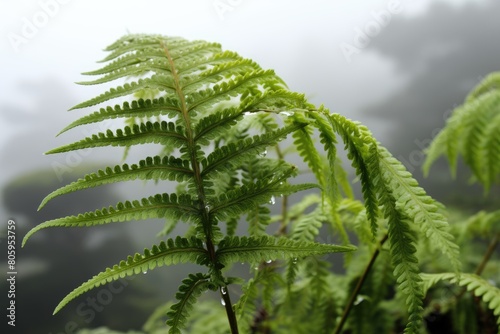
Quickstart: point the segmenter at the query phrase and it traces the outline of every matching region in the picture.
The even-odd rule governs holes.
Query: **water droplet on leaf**
[[[275,197],[276,196],[272,195],[269,201],[270,204],[273,205],[275,204],[276,200],[275,201]]]
[[[226,305],[224,299],[221,298],[221,303],[224,307]]]
[[[227,294],[227,291],[225,287],[221,287],[221,292],[223,295]]]
[[[279,114],[286,116],[291,116],[295,113],[292,111],[281,111]]]

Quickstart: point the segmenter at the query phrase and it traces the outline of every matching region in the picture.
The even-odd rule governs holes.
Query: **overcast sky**
[[[377,43],[406,40],[407,45],[418,33],[418,26],[408,31],[408,38],[402,35],[387,39],[390,31],[400,31],[406,20],[425,16],[433,3],[446,3],[458,9],[473,5],[482,6],[492,1],[373,0],[369,1],[202,0],[190,1],[124,1],[41,0],[37,1],[0,1],[1,38],[0,95],[0,149],[3,161],[16,154],[16,158],[2,166],[4,180],[13,174],[38,167],[49,166],[56,157],[42,156],[42,152],[81,136],[78,132],[55,138],[55,134],[66,124],[82,115],[81,111],[65,112],[74,105],[101,92],[102,87],[79,86],[73,83],[86,79],[79,73],[97,68],[96,61],[106,56],[102,49],[126,33],[153,33],[220,42],[224,49],[232,50],[259,63],[262,67],[274,69],[289,85],[291,89],[305,94],[316,104],[324,103],[331,110],[361,121],[369,126],[379,140],[387,140],[388,129],[391,125],[390,119],[369,117],[362,111],[395,95],[411,80],[412,72],[402,71],[398,68],[404,61],[390,54],[390,47],[374,47]],[[403,49],[406,45],[393,44],[392,49]],[[40,138],[28,144],[35,136]]]
[[[90,96],[97,91],[72,84],[82,79],[79,73],[96,68],[95,62],[105,56],[101,49],[128,32],[137,33],[156,33],[181,36],[190,39],[202,39],[220,42],[225,49],[233,50],[256,61],[266,68],[273,68],[288,82],[292,89],[309,94],[315,102],[322,103],[327,96],[336,103],[327,107],[342,113],[351,114],[361,106],[389,95],[400,83],[391,62],[364,49],[347,60],[339,47],[344,43],[353,45],[357,27],[363,30],[365,25],[374,20],[373,12],[387,11],[389,6],[399,5],[400,11],[391,17],[410,17],[423,13],[429,5],[430,0],[372,1],[275,1],[251,0],[140,1],[122,1],[41,0],[37,1],[0,1],[1,40],[0,106],[14,105],[29,113],[40,112],[29,90],[19,84],[42,82],[51,78],[60,81],[77,101]],[[9,136],[23,128],[26,120],[20,116],[15,124],[2,122],[0,136]],[[58,117],[66,108],[51,111],[50,117]],[[477,1],[453,0],[454,5]],[[383,27],[373,40],[382,35],[387,27]],[[359,92],[363,92],[363,97],[359,99]]]

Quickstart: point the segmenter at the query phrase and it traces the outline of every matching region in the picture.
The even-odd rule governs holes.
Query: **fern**
[[[153,218],[165,219],[166,223],[161,235],[168,237],[179,223],[187,223],[187,231],[184,237],[171,238],[100,273],[70,293],[57,307],[57,312],[74,298],[91,289],[121,277],[132,275],[164,265],[189,262],[205,266],[206,272],[191,275],[182,283],[168,317],[169,333],[181,333],[182,328],[194,328],[187,319],[197,298],[207,290],[219,290],[223,299],[231,333],[250,330],[253,320],[263,326],[280,326],[274,316],[290,319],[272,307],[288,310],[280,301],[299,299],[306,301],[306,309],[296,310],[303,320],[313,312],[317,331],[326,331],[335,324],[328,312],[339,314],[331,275],[320,255],[353,252],[356,248],[350,245],[344,218],[356,219],[354,230],[361,234],[359,239],[373,246],[373,238],[387,227],[391,244],[391,259],[399,289],[406,294],[409,313],[408,331],[416,332],[421,319],[422,289],[415,252],[416,237],[412,229],[419,227],[425,237],[446,255],[458,273],[459,267],[457,249],[448,231],[445,218],[438,212],[436,203],[420,188],[411,176],[375,139],[367,128],[338,114],[332,114],[322,106],[318,108],[308,102],[303,95],[290,91],[280,76],[233,52],[222,50],[219,44],[173,37],[137,34],[125,36],[109,46],[101,68],[84,74],[99,77],[81,84],[88,85],[113,84],[112,88],[72,108],[100,108],[67,125],[60,134],[75,128],[112,120],[122,121],[125,125],[113,131],[108,130],[46,152],[52,154],[90,148],[125,147],[125,156],[130,148],[151,143],[159,147],[159,155],[93,172],[52,192],[40,203],[40,209],[60,196],[85,189],[134,180],[156,181],[161,188],[163,181],[175,182],[177,187],[139,200],[129,199],[107,208],[43,222],[26,233],[23,244],[36,232],[51,227],[82,227]],[[244,285],[242,297],[235,310],[244,324],[239,325],[226,287],[239,281],[226,276],[226,269],[234,262],[251,262],[255,277]],[[341,138],[361,184],[364,203],[356,201],[337,152],[337,135]],[[315,178],[312,184],[294,181],[300,170],[284,158],[290,153],[300,156]],[[343,246],[316,242],[325,223],[340,237]],[[288,197],[313,188],[321,194],[308,194],[302,202],[288,208]],[[282,215],[272,219],[268,206],[281,197]],[[277,221],[281,224],[275,237],[268,234],[271,225]],[[280,143],[289,137],[293,138],[291,147],[282,150]],[[237,236],[241,224],[246,224],[249,236]],[[256,308],[257,296],[262,296],[263,311]],[[279,302],[275,296],[275,289],[285,289]],[[288,262],[284,279],[279,268]],[[301,279],[301,289],[293,285],[296,278]],[[317,150],[317,136],[323,150]],[[111,104],[118,99],[125,101],[115,105]],[[115,82],[128,78],[127,84]],[[313,293],[305,291],[308,283]],[[266,156],[269,149],[277,153]]]
[[[500,104],[500,89],[498,84],[499,72],[491,74],[475,87],[463,104],[455,109],[445,126],[433,141],[427,150],[427,156],[423,168],[425,174],[427,175],[433,162],[441,155],[445,155],[449,161],[452,174],[455,175],[458,156],[462,155],[466,164],[470,167],[475,177],[484,187],[486,192],[497,182],[500,171],[500,135],[498,131],[500,124],[500,113],[498,112]]]
[[[117,279],[145,272],[162,266],[188,262],[203,263],[207,261],[207,253],[200,240],[192,239],[190,240],[178,237],[174,240],[170,239],[166,243],[162,242],[157,246],[153,246],[150,250],[146,249],[143,254],[136,253],[134,256],[130,256],[111,268],[108,268],[83,284],[74,290],[63,299],[56,308],[54,312],[55,314],[68,303],[75,298],[84,293],[94,288],[110,282]]]
[[[284,238],[275,238],[267,236],[257,238],[251,237],[239,237],[226,238],[221,241],[217,253],[219,260],[223,263],[245,262],[256,263],[263,261],[282,259],[293,259],[313,255],[318,255],[336,252],[347,252],[356,249],[351,246],[342,246],[322,244],[300,241],[295,241]]]
[[[198,273],[199,274],[190,274],[188,278],[183,281],[176,296],[178,303],[171,305],[171,311],[166,314],[170,317],[167,321],[167,325],[171,326],[169,333],[172,334],[179,334],[181,333],[180,329],[185,327],[188,314],[190,313],[196,300],[204,291],[208,290],[212,284],[206,275]]]
[[[445,280],[458,285],[465,287],[468,291],[473,292],[474,296],[480,297],[497,318],[498,329],[500,330],[500,289],[492,285],[485,280],[478,276],[473,274],[463,274],[457,279],[456,275],[449,273],[444,273],[440,274],[420,274],[424,282],[424,290],[426,293],[428,289],[440,281]]]

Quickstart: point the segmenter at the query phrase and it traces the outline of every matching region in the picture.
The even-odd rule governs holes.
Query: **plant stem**
[[[233,308],[227,287],[228,286],[225,286],[220,288],[221,295],[226,311],[231,331],[231,334],[239,334],[236,316],[234,312]]]
[[[478,266],[475,271],[475,274],[479,276],[481,275],[487,263],[491,257],[495,249],[499,243],[500,241],[500,231],[499,234],[498,232],[490,243],[485,253],[481,262]]]
[[[356,286],[352,293],[344,310],[341,319],[337,325],[334,331],[335,334],[340,334],[344,325],[353,306],[357,296],[359,293],[380,252],[381,247],[385,243],[388,238],[388,233],[382,239],[378,248],[376,249],[362,275],[358,281]]]
[[[474,273],[479,276],[481,275],[486,265],[500,241],[500,233],[497,233],[493,239],[490,243],[480,263],[476,269]],[[462,288],[462,289],[455,299],[457,301],[467,292],[467,288]]]

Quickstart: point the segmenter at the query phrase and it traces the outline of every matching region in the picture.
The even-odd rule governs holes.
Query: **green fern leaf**
[[[140,99],[136,101],[128,102],[124,102],[122,106],[116,104],[114,108],[109,106],[93,113],[80,118],[70,124],[60,131],[58,135],[78,126],[94,123],[117,118],[142,117],[151,117],[163,115],[173,118],[177,116],[180,112],[180,102],[174,97],[161,97],[157,99],[149,100]]]
[[[278,196],[291,194],[300,191],[318,187],[314,184],[308,184],[290,185],[285,183],[286,179],[296,170],[293,168],[279,175],[269,177],[263,180],[260,180],[253,184],[247,184],[229,191],[221,196],[210,205],[210,214],[222,221],[227,218],[235,217],[239,214],[246,212],[251,208],[257,205],[264,204],[272,201],[273,196]]]
[[[132,128],[127,126],[123,129],[118,129],[115,134],[111,130],[107,130],[106,133],[100,133],[71,144],[65,145],[51,150],[45,153],[50,154],[59,153],[82,149],[97,147],[114,146],[129,147],[134,145],[152,143],[176,147],[187,144],[185,139],[182,127],[177,127],[172,123],[163,122],[161,123],[156,122],[154,123],[149,122],[139,125],[134,125]]]
[[[500,72],[494,72],[489,74],[484,78],[481,81],[468,95],[465,102],[469,102],[480,97],[480,96],[493,90],[500,90]]]
[[[433,141],[426,152],[427,156],[423,166],[424,175],[428,175],[430,167],[434,161],[442,155],[445,155],[449,163],[452,175],[455,177],[458,157],[462,155],[466,164],[470,167],[475,177],[484,187],[487,193],[492,185],[497,182],[500,171],[500,135],[497,130],[500,125],[500,114],[498,110],[500,103],[500,91],[498,84],[500,73],[496,72],[490,75],[474,88],[467,98],[464,104],[454,109],[445,126]]]
[[[317,206],[314,211],[301,217],[294,225],[291,235],[291,239],[299,241],[314,241],[315,237],[319,234],[319,230],[326,219],[326,217],[322,207],[321,206]]]
[[[248,92],[248,90],[258,85],[263,85],[265,89],[283,89],[284,85],[283,81],[275,75],[274,71],[270,70],[257,70],[216,85],[211,88],[187,94],[186,101],[188,108],[188,113],[194,110],[201,113],[209,111],[208,108],[212,108],[213,105],[220,102],[227,101],[231,98],[239,96]]]
[[[93,212],[89,212],[75,216],[69,216],[48,221],[38,225],[30,230],[24,237],[22,245],[24,246],[28,239],[39,230],[51,227],[78,227],[99,225],[108,223],[147,219],[152,218],[163,218],[168,217],[174,219],[179,219],[195,222],[199,220],[199,209],[189,196],[182,196],[178,197],[174,194],[169,195],[165,194],[161,195],[160,194],[147,198],[143,198],[140,202],[136,200],[132,201],[120,202],[114,207],[104,208]]]
[[[183,284],[179,287],[179,291],[176,295],[177,303],[171,306],[171,310],[166,314],[169,318],[166,323],[170,326],[169,334],[181,334],[181,329],[185,327],[186,325],[187,318],[192,309],[197,299],[201,294],[209,289],[213,283],[210,282],[209,277],[200,273],[188,275],[190,276],[182,281]]]
[[[400,162],[396,159],[384,148],[379,146],[378,150],[380,159],[381,178],[396,200],[397,210],[401,212],[411,220],[417,224],[422,232],[429,240],[435,251],[439,250],[448,258],[454,270],[458,273],[461,267],[459,256],[459,249],[455,242],[453,237],[449,231],[449,226],[445,218],[439,211],[436,203],[423,189],[419,187],[417,182]]]
[[[249,210],[246,221],[248,224],[248,231],[250,236],[257,236],[266,234],[266,229],[270,222],[270,210],[268,207],[260,205],[256,205]]]
[[[54,191],[45,197],[39,207],[39,211],[49,201],[58,196],[80,190],[117,182],[140,179],[141,180],[166,180],[182,182],[190,179],[193,173],[189,166],[189,162],[172,157],[163,157],[156,156],[146,158],[146,160],[141,160],[139,164],[116,166],[112,169],[109,167],[104,170],[99,170],[98,172],[86,175],[85,177],[69,184]]]
[[[363,196],[365,203],[367,217],[371,225],[373,235],[375,236],[377,228],[378,206],[377,191],[373,180],[375,177],[373,166],[377,163],[373,158],[373,147],[377,146],[373,137],[367,128],[357,122],[354,122],[338,114],[326,115],[334,131],[338,133],[344,141],[345,147],[348,153],[348,157],[351,161],[352,165],[356,171],[357,176],[360,178]]]
[[[498,329],[500,330],[500,290],[498,287],[492,286],[489,282],[475,274],[462,273],[458,279],[455,274],[451,273],[430,274],[422,273],[421,276],[424,282],[424,291],[427,292],[429,288],[443,279],[460,286],[466,287],[467,291],[473,292],[475,296],[480,297],[497,318]]]
[[[54,314],[58,312],[72,300],[84,293],[92,289],[121,278],[142,273],[165,265],[170,265],[190,262],[201,263],[206,261],[208,255],[201,241],[196,239],[186,239],[178,237],[175,240],[171,239],[154,246],[150,249],[145,249],[144,254],[137,253],[133,256],[131,256],[110,268],[108,268],[81,285],[70,293],[59,303],[54,312]]]
[[[300,124],[294,124],[273,132],[239,141],[234,143],[230,143],[226,146],[221,147],[215,150],[206,159],[201,161],[203,167],[202,174],[203,176],[207,176],[214,171],[224,171],[233,166],[241,163],[242,159],[246,159],[249,155],[256,156],[262,153],[265,148],[273,145],[286,137],[286,135],[299,129],[304,125]]]
[[[219,261],[224,264],[239,262],[244,262],[257,263],[271,260],[300,258],[313,255],[323,255],[328,253],[345,252],[349,252],[357,249],[353,246],[341,246],[311,242],[297,241],[284,238],[278,238],[267,236],[259,237],[226,237],[219,243],[216,255]]]
[[[322,161],[318,151],[316,150],[314,142],[312,138],[313,130],[312,126],[306,126],[308,127],[303,127],[293,133],[294,143],[300,155],[307,164],[315,176],[321,186],[325,186],[324,174],[322,168]],[[300,116],[297,114],[293,116],[296,119]]]
[[[112,88],[96,97],[90,99],[76,105],[69,110],[79,109],[94,106],[101,103],[124,96],[132,95],[143,90],[156,89],[162,92],[173,93],[175,90],[174,84],[169,76],[162,74],[156,74],[150,78],[142,79],[119,86]]]

